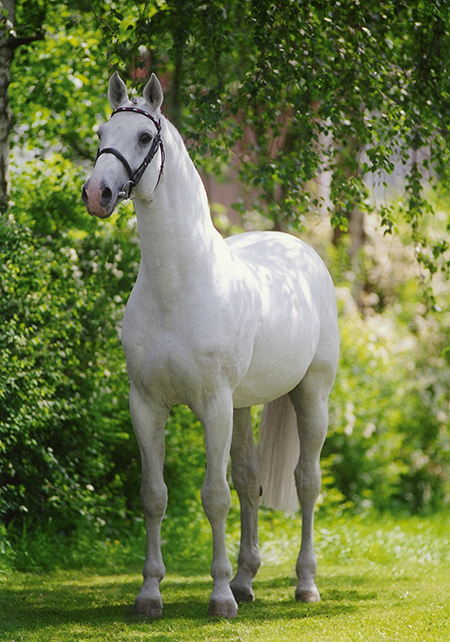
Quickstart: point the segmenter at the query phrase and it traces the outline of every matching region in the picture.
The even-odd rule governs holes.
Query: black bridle
[[[123,186],[121,194],[125,198],[130,198],[133,190],[137,185],[141,179],[146,169],[160,147],[161,152],[161,164],[157,182],[155,188],[158,186],[163,171],[165,158],[164,148],[161,136],[161,124],[148,112],[135,107],[120,107],[112,111],[111,118],[116,114],[122,112],[128,112],[137,113],[145,116],[151,120],[156,127],[157,132],[153,138],[149,151],[141,164],[134,172],[126,159],[120,151],[114,148],[105,148],[97,152],[96,163],[100,155],[107,153],[115,155],[123,164],[128,174],[130,180]]]

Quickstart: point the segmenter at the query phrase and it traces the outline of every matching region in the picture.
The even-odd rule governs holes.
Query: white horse
[[[148,531],[143,586],[135,602],[135,612],[152,617],[161,616],[163,607],[159,584],[166,573],[161,553],[161,523],[166,510],[167,488],[163,479],[165,426],[171,406],[184,403],[197,415],[204,428],[207,468],[200,495],[213,534],[212,590],[209,615],[236,617],[238,601],[253,601],[252,581],[260,565],[258,542],[258,510],[262,485],[266,506],[284,509],[298,508],[295,484],[302,511],[302,541],[297,563],[298,584],[295,599],[311,603],[320,599],[315,580],[317,564],[313,546],[313,510],[322,484],[319,459],[328,424],[327,402],[337,368],[339,345],[334,287],[330,276],[320,257],[302,241],[287,234],[275,232],[242,233],[226,240],[213,228],[204,187],[176,128],[159,112],[164,96],[158,79],[153,74],[140,98],[128,99],[126,86],[116,72],[109,81],[109,100],[114,111],[110,120],[99,128],[100,150],[91,176],[82,190],[89,213],[101,218],[109,217],[119,201],[133,197],[141,245],[141,260],[137,280],[124,313],[122,337],[130,382],[130,411],[142,458],[141,498]],[[232,476],[241,504],[241,540],[237,573],[230,585],[232,571],[225,545],[225,526],[230,504],[227,468],[230,452]],[[254,444],[249,408],[264,403],[261,453]]]

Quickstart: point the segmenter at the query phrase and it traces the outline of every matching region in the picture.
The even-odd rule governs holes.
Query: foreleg
[[[165,452],[165,426],[168,416],[168,409],[143,396],[133,385],[130,391],[130,407],[132,420],[141,455],[142,467],[141,501],[145,518],[147,534],[146,555],[143,572],[144,581],[143,586],[135,601],[134,612],[151,617],[158,617],[162,616],[163,604],[159,584],[166,574],[161,552],[161,525],[167,505],[167,488],[164,482],[163,475]]]

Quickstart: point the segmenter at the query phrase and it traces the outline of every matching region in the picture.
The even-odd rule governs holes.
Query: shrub
[[[53,158],[27,164],[16,174],[10,216],[0,221],[0,516],[4,523],[14,522],[20,531],[22,523],[53,519],[57,528],[70,528],[79,521],[112,527],[134,510],[123,491],[129,470],[139,469],[136,445],[131,438],[127,396],[128,384],[119,333],[123,309],[136,275],[139,252],[133,229],[124,218],[115,229],[109,223],[100,227],[85,211],[80,199],[81,174],[69,162]]]
[[[450,318],[448,313],[426,314],[418,292],[409,302],[404,292],[402,302],[384,312],[362,319],[356,310],[348,291],[340,290],[341,359],[336,382],[331,399],[330,431],[323,452],[326,494],[334,487],[338,488],[345,501],[358,507],[373,506],[380,510],[404,509],[411,511],[439,509],[450,504],[450,450],[448,427],[450,419],[449,404],[450,372],[441,353],[448,342]],[[407,287],[414,288],[410,281]]]
[[[95,489],[102,487],[112,467],[101,447],[107,428],[101,412],[103,403],[102,392],[108,379],[107,363],[100,357],[99,348],[114,342],[115,325],[108,328],[98,310],[104,311],[104,292],[93,290],[83,279],[76,250],[52,239],[39,242],[26,227],[20,225],[11,217],[0,222],[0,319],[0,448],[2,452],[0,467],[1,502],[0,514],[5,523],[27,516],[32,520],[45,516],[64,521],[67,527],[79,516],[99,516],[93,506],[103,502],[103,512],[111,509],[110,501],[104,493],[96,496]]]

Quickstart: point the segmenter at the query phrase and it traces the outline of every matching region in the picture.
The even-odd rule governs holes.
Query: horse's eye
[[[141,144],[146,145],[151,142],[152,138],[151,134],[145,133],[140,136],[140,142]]]

